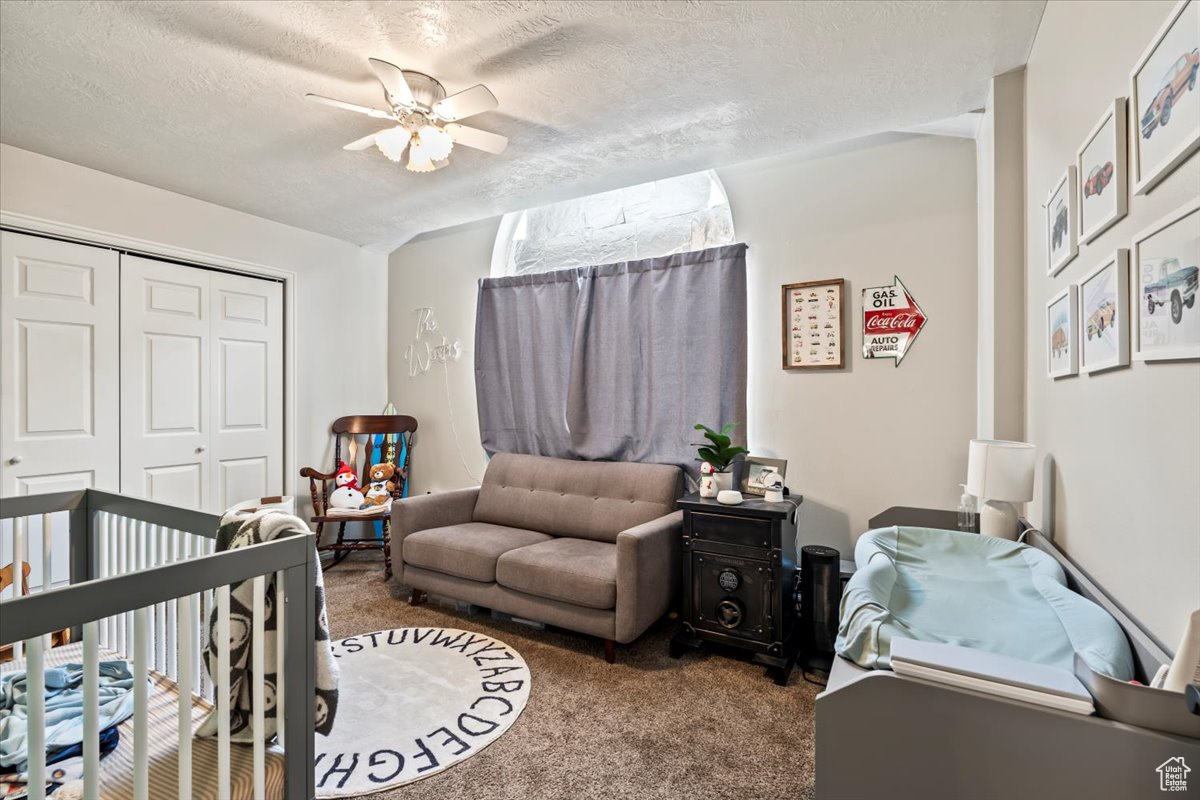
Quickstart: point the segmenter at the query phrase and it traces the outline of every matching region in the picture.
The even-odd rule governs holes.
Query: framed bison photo
[[[1171,214],[1135,235],[1132,250],[1134,295],[1134,358],[1144,361],[1200,358],[1200,310],[1197,306],[1198,279],[1200,275],[1200,198],[1190,201]]]
[[[1055,185],[1049,194],[1045,205],[1046,216],[1045,220],[1046,232],[1047,274],[1054,277],[1078,253],[1077,238],[1078,218],[1076,204],[1076,190],[1077,172],[1076,167],[1072,164]]]
[[[1075,285],[1069,285],[1047,303],[1046,316],[1047,375],[1051,378],[1058,378],[1078,374],[1077,322],[1078,318],[1077,291]]]
[[[1196,90],[1200,67],[1200,0],[1182,0],[1173,9],[1131,71],[1129,104],[1131,132],[1131,172],[1135,194],[1146,194],[1200,147],[1200,91]]]
[[[1079,370],[1084,373],[1092,373],[1123,366],[1129,365],[1128,278],[1128,249],[1118,249],[1082,278],[1079,284],[1080,319],[1078,337],[1080,345]]]
[[[1126,159],[1127,101],[1122,96],[1109,105],[1078,151],[1076,167],[1080,182],[1079,223],[1081,242],[1090,242],[1127,213]]]
[[[841,369],[845,367],[845,294],[844,278],[783,285],[782,293],[783,370],[818,370]]]

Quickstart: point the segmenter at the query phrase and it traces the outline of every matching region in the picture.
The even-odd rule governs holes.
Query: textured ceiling
[[[9,144],[357,243],[387,250],[421,232],[591,192],[952,117],[984,105],[989,77],[1025,63],[1044,3],[1036,2],[618,3],[596,2],[221,2],[5,2],[0,3],[0,140]],[[341,146],[378,128],[377,120],[305,102],[305,91],[377,106],[381,92],[366,63],[369,55],[432,74],[452,93],[482,81],[493,90],[501,106],[467,123],[510,136],[511,145],[500,157],[457,147],[448,169],[414,175],[374,151],[343,152]]]

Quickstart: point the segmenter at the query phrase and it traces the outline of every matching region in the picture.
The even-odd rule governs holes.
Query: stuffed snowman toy
[[[328,504],[330,508],[358,510],[364,501],[364,497],[357,484],[357,478],[353,471],[344,462],[340,462],[334,478],[337,487],[329,497]]]

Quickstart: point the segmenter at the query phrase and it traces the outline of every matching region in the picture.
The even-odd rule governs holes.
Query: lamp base
[[[984,503],[980,513],[980,534],[1011,541],[1015,541],[1018,537],[1018,517],[1016,509],[1012,504],[1004,501],[989,500]]]

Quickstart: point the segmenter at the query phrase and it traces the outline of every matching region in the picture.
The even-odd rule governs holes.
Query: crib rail
[[[30,518],[42,517],[42,591],[28,595],[18,597],[0,602],[0,645],[13,645],[16,656],[24,644],[29,687],[44,685],[45,654],[52,633],[69,628],[83,641],[85,709],[98,709],[98,650],[101,645],[122,653],[134,666],[134,797],[147,799],[146,685],[150,668],[175,680],[179,687],[179,797],[191,796],[191,693],[214,699],[218,710],[219,797],[229,797],[229,586],[244,580],[255,580],[254,636],[254,731],[263,731],[263,596],[268,576],[275,576],[279,646],[277,701],[278,738],[285,752],[285,797],[313,797],[313,730],[314,536],[308,534],[218,553],[213,552],[218,522],[217,516],[95,490],[86,490],[0,499],[0,520],[12,519],[16,575],[28,547],[23,528]],[[44,692],[29,690],[30,798],[44,797]],[[50,589],[50,516],[67,511],[70,543],[70,586]],[[98,796],[98,712],[84,715],[85,797]],[[217,608],[218,686],[207,685],[200,659],[205,621],[213,608]],[[254,737],[254,797],[264,797],[262,736]]]

